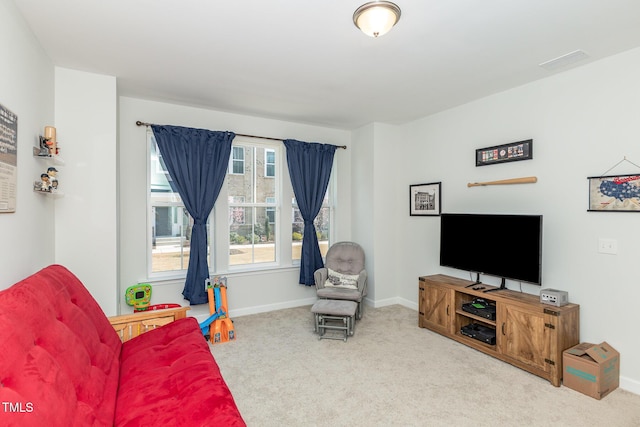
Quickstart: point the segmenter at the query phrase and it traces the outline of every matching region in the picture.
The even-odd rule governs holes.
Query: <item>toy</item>
[[[46,126],[44,134],[45,143],[48,149],[50,155],[57,155],[56,128],[52,126]]]
[[[145,311],[149,308],[151,298],[152,288],[150,284],[139,284],[128,287],[125,292],[125,300],[127,304],[134,307],[134,311]]]
[[[150,284],[137,284],[127,288],[125,292],[125,300],[127,304],[133,306],[135,312],[157,310],[171,308],[177,308],[182,307],[178,304],[170,303],[150,305],[151,296],[152,292],[152,288]]]
[[[41,180],[40,191],[45,191],[50,192],[51,190],[51,184],[50,179],[48,174],[44,173],[42,174],[41,175]]]
[[[199,324],[203,335],[207,336],[207,330],[209,333],[209,339],[213,344],[217,343],[230,341],[235,339],[235,332],[232,320],[227,315],[228,311],[226,295],[226,277],[215,276],[212,286],[210,278],[205,280],[205,287],[207,291],[209,302],[210,316],[203,322]]]
[[[49,177],[49,181],[52,189],[57,189],[58,187],[57,170],[55,167],[49,167],[47,170],[47,174]]]

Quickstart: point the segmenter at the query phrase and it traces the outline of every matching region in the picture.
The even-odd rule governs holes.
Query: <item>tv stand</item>
[[[500,286],[501,287],[488,289],[483,291],[483,293],[493,292],[507,289],[506,285],[506,281],[505,278],[502,278]]]
[[[478,271],[476,274],[476,278],[475,282],[473,282],[466,286],[467,288],[472,287],[477,285],[481,285],[482,283],[480,280],[480,274]],[[504,279],[503,280],[504,282]]]
[[[505,289],[489,297],[480,290],[467,287],[471,281],[439,274],[419,277],[419,327],[428,329],[548,380],[555,386],[560,387],[563,372],[561,352],[579,343],[579,305],[573,304],[557,307],[540,303],[538,296]],[[495,320],[480,316],[462,309],[462,305],[472,302],[475,298],[481,298],[496,307]],[[480,337],[469,337],[469,330],[481,332]],[[487,339],[487,333],[495,331],[495,340]],[[467,334],[461,332],[462,327]]]

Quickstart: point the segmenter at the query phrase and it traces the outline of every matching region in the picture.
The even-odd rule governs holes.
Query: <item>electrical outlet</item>
[[[608,239],[600,238],[598,242],[598,251],[599,253],[610,254],[617,254],[617,240],[613,239]]]

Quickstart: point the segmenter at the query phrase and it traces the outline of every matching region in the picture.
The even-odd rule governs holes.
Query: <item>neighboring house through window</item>
[[[265,172],[264,176],[267,177],[275,177],[275,151],[271,149],[265,149]]]
[[[244,174],[245,169],[244,164],[245,157],[244,156],[244,148],[240,146],[233,146],[231,155],[229,173],[232,174]]]

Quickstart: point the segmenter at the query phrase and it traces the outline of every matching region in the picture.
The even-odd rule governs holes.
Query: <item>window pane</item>
[[[193,223],[192,219],[184,207],[168,206],[152,206],[153,221],[152,225],[153,235],[152,241],[153,245],[152,250],[151,272],[163,272],[181,270],[187,270],[189,261],[191,234]]]
[[[276,151],[267,149],[266,151],[265,149],[265,176],[268,177],[275,177],[275,152]]]
[[[231,173],[236,174],[244,174],[244,163],[245,159],[244,152],[244,147],[232,147],[232,158]]]
[[[154,193],[172,193],[173,200],[180,200],[180,197],[176,191],[175,194],[171,184],[171,178],[167,170],[152,133],[150,133],[149,144],[150,142],[150,175],[149,173],[150,181],[150,189],[153,197]]]
[[[314,220],[314,224],[316,228],[316,232],[318,237],[319,245],[322,256],[324,258],[328,249],[329,238],[330,234],[330,207],[323,207],[318,214]]]
[[[229,208],[237,213],[240,209],[244,209],[243,214],[244,223],[241,224],[237,222],[230,224],[230,265],[238,265],[258,263],[273,262],[276,260],[276,249],[275,245],[276,225],[270,223],[266,207],[240,208]]]
[[[268,220],[270,224],[275,224],[276,219],[275,214],[276,210],[275,206],[271,206],[273,207],[267,207],[266,209],[266,213]],[[275,197],[266,197],[266,203],[275,205],[276,201]]]
[[[276,164],[278,151],[271,145],[266,146],[261,144],[252,145],[245,143],[234,146],[234,153],[242,150],[244,161],[244,175],[228,174],[227,183],[229,207],[229,235],[230,239],[229,266],[235,266],[276,261],[276,254],[275,229],[277,222],[278,184],[276,177]]]
[[[189,261],[191,234],[193,222],[185,208],[179,195],[172,186],[171,178],[167,171],[152,133],[148,132],[148,139],[150,146],[150,170],[149,168],[151,223],[151,273],[178,271],[186,271]]]
[[[242,172],[237,172],[234,170],[232,174],[228,174],[226,178],[227,182],[229,200],[242,201],[242,202],[251,203],[254,201],[253,189],[254,173],[253,175],[254,167],[252,166],[253,158],[253,150],[249,147],[244,147],[233,147],[235,153],[241,153],[244,160],[242,163]]]

